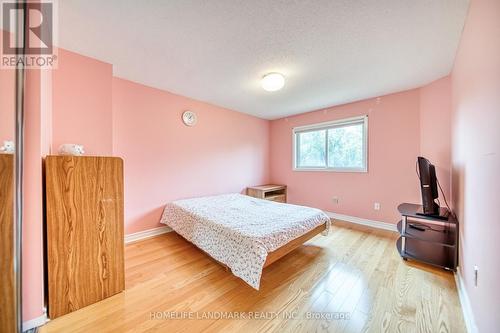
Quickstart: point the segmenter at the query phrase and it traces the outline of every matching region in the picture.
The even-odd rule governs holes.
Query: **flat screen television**
[[[417,162],[418,166],[417,171],[420,180],[420,184],[422,200],[422,210],[416,213],[419,215],[427,216],[440,219],[447,220],[449,213],[447,209],[441,208],[435,200],[439,198],[438,187],[438,182],[436,176],[435,166],[427,159],[423,157],[418,157]]]

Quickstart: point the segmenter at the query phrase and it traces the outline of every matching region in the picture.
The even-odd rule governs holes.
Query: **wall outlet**
[[[339,204],[339,198],[336,196],[335,195],[332,199],[333,203],[335,204]]]
[[[478,285],[478,267],[476,264],[474,267],[474,286],[477,287]]]
[[[381,208],[381,204],[377,202],[375,202],[374,205],[374,210],[380,210]]]

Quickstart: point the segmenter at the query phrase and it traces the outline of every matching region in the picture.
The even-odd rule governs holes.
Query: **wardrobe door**
[[[16,328],[16,317],[14,281],[14,260],[13,256],[14,248],[14,223],[13,195],[14,173],[14,155],[0,153],[0,248],[0,275],[1,279],[0,284],[0,332],[15,332]]]
[[[54,318],[94,303],[120,292],[124,289],[124,252],[123,207],[123,161],[119,158],[103,157],[48,156],[45,161],[46,183],[48,278],[49,299],[49,317]]]

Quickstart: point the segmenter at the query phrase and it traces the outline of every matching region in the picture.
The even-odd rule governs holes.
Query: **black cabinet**
[[[449,270],[455,271],[458,264],[458,238],[459,222],[450,214],[447,220],[437,219],[432,217],[416,214],[421,210],[421,205],[405,203],[398,205],[398,210],[402,217],[397,226],[400,236],[397,241],[397,249],[404,260],[409,259],[419,261]]]

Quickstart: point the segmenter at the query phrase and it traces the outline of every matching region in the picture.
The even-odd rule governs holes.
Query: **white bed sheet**
[[[330,219],[322,210],[302,206],[278,203],[238,194],[226,194],[214,196],[180,200],[167,204],[162,215],[161,222],[172,228],[176,232],[220,262],[228,266],[234,275],[238,276],[255,289],[259,289],[263,267],[268,253],[273,251],[322,224],[326,224],[328,233],[330,225]]]

